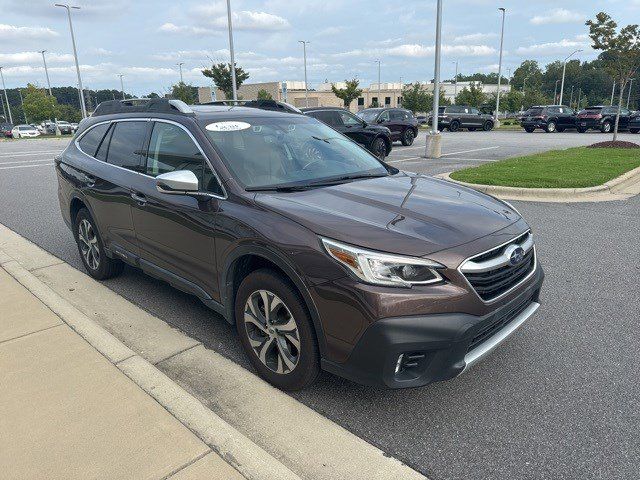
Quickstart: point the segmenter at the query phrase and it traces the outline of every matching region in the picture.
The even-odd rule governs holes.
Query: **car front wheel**
[[[530,127],[524,127],[525,131],[528,133],[533,133],[535,129],[536,128]]]
[[[488,121],[483,124],[483,130],[486,131],[490,131],[494,128],[494,124],[492,121]]]
[[[549,121],[546,126],[545,131],[548,133],[552,133],[556,132],[556,123],[553,121]]]
[[[609,133],[611,130],[612,126],[611,122],[607,121],[606,121],[602,124],[601,128],[601,132],[604,133]]]
[[[630,129],[630,133],[634,134],[638,134],[636,133],[640,132],[640,129],[632,128]]]
[[[402,145],[407,146],[409,146],[413,144],[415,138],[415,134],[412,128],[407,128],[404,132],[401,139]]]
[[[82,208],[78,213],[75,220],[75,235],[78,248],[83,264],[88,273],[94,278],[101,280],[111,278],[118,275],[122,272],[124,265],[120,260],[108,258],[105,253],[103,243],[96,228],[95,223],[89,212],[86,208]]]
[[[458,131],[460,127],[460,123],[457,121],[455,120],[450,123],[449,130],[452,132],[456,132]]]
[[[371,150],[373,154],[381,160],[385,159],[387,152],[387,148],[386,143],[383,138],[379,137],[374,139],[371,146]]]
[[[320,370],[319,352],[311,318],[304,302],[297,290],[283,277],[272,269],[262,269],[249,274],[241,283],[235,299],[235,312],[236,328],[245,351],[250,361],[261,377],[278,388],[289,391],[304,389],[316,380]]]

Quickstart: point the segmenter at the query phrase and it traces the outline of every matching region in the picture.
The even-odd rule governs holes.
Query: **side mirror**
[[[198,180],[195,174],[189,170],[179,170],[159,175],[156,178],[156,187],[159,192],[167,194],[185,195],[198,192]]]

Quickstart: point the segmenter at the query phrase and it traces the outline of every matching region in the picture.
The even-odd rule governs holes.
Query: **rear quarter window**
[[[95,156],[96,151],[109,126],[109,123],[95,126],[89,130],[82,136],[78,142],[78,144],[81,150],[88,155]]]

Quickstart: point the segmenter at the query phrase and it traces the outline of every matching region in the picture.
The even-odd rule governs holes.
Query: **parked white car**
[[[24,125],[20,125],[14,126],[11,132],[13,138],[15,139],[19,138],[34,137],[40,136],[40,132],[34,126],[30,125],[22,124]]]

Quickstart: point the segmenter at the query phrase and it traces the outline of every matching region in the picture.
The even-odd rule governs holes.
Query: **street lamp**
[[[74,56],[77,74],[78,81],[79,95],[82,114],[85,119],[87,116],[86,106],[84,98],[83,89],[80,71],[78,58],[75,39],[72,22],[70,10],[73,9],[81,9],[77,6],[71,6],[67,4],[55,4],[55,6],[65,8],[67,11],[70,31],[72,42]]]
[[[562,105],[563,97],[564,85],[565,81],[566,67],[567,60],[573,56],[575,54],[583,51],[582,49],[578,49],[565,58],[563,64],[563,70],[561,86],[560,94],[559,105]]]
[[[306,49],[306,45],[311,42],[303,40],[299,40],[298,43],[301,43],[303,47],[303,55],[304,71],[305,93],[305,106],[309,108],[308,94],[307,71]]]
[[[455,63],[455,68],[454,87],[454,103],[455,103],[457,95],[457,91],[458,75],[458,62],[456,59],[456,61],[452,63]]]
[[[610,103],[611,107],[613,105],[614,97],[615,92],[616,80],[614,79],[612,87],[611,99]]]
[[[181,84],[184,83],[183,80],[182,66],[184,65],[184,62],[180,62],[176,65],[179,66],[180,78],[180,82]]]
[[[494,122],[495,126],[499,126],[499,122],[498,117],[499,113],[500,93],[501,79],[501,75],[503,52],[504,29],[506,10],[504,7],[500,7],[498,10],[502,12],[502,25],[501,30],[500,51],[499,60],[498,81],[497,85],[496,108],[495,117]]]
[[[553,99],[554,105],[557,100],[557,91],[558,83],[562,80],[558,79],[555,82],[554,93],[554,97]]]
[[[3,67],[1,65],[0,67],[0,77],[2,81],[2,83],[3,89],[8,111],[9,119],[9,123],[13,124],[13,122],[11,110],[7,94],[4,78],[2,71]]]
[[[42,55],[45,72],[50,97],[51,96],[53,96],[52,93],[50,81],[48,71],[45,55],[46,50],[43,50],[39,52]]]
[[[237,95],[236,74],[235,70],[234,49],[233,43],[232,22],[231,9],[230,0],[227,0],[228,27],[230,54],[231,70],[232,84],[233,100],[237,102]]]
[[[571,107],[573,100],[574,89],[574,85],[572,85],[571,88],[570,99],[569,106],[571,109]]]
[[[378,82],[377,86],[378,104],[377,106],[380,107],[381,105],[381,60],[379,59],[375,61],[378,65]]]
[[[437,12],[436,27],[435,50],[434,83],[433,99],[432,122],[432,129],[427,136],[425,148],[425,158],[441,158],[441,136],[438,130],[439,96],[440,92],[440,72],[441,50],[442,11],[442,0],[437,0]]]
[[[123,78],[124,74],[118,74],[118,75],[120,78],[121,87],[122,99],[125,100],[125,96],[123,84]]]

